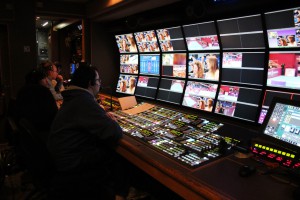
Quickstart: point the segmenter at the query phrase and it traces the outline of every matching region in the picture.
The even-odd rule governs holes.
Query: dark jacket
[[[107,116],[105,111],[98,104],[92,94],[81,88],[75,87],[75,88],[63,91],[62,93],[64,101],[52,125],[50,134],[47,143],[48,149],[54,160],[57,170],[61,172],[79,172],[88,169],[99,169],[107,167],[107,163],[109,163],[114,153],[114,147],[122,136],[122,130],[118,124]]]

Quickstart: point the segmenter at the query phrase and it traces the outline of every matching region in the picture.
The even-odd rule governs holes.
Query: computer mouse
[[[256,172],[256,168],[254,166],[244,165],[240,167],[239,171],[239,175],[242,177],[247,177],[251,175]]]

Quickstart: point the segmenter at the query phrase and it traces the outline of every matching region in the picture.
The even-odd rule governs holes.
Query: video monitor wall
[[[176,104],[180,104],[185,84],[185,80],[181,80],[173,79],[162,78],[160,81],[158,93],[156,99],[159,100],[167,102]]]
[[[218,81],[219,79],[219,74],[220,58],[220,54],[218,53],[189,53],[188,56],[188,78],[191,79],[202,79],[207,80]]]
[[[115,36],[116,40],[119,50],[120,53],[136,53],[138,52],[136,43],[134,37],[132,33],[128,34],[118,35]]]
[[[186,76],[186,53],[163,53],[162,56],[162,76],[176,77],[185,78]]]
[[[251,85],[255,85],[262,86],[264,82],[264,78],[265,52],[223,52],[222,67],[222,81],[230,83],[237,83]]]
[[[136,96],[140,96],[149,98],[154,99],[156,95],[159,82],[159,78],[158,77],[140,76],[139,76],[135,93]]]
[[[138,73],[138,54],[124,54],[120,55],[120,73],[139,74]]]
[[[128,75],[120,74],[117,85],[116,92],[121,93],[123,93],[133,95],[135,91],[137,80],[138,77],[134,75]]]
[[[299,48],[300,46],[300,8],[294,8],[296,9],[291,9],[285,10],[266,13],[265,12],[266,26],[268,35],[268,39],[269,47],[272,48]]]
[[[218,86],[217,84],[205,83],[193,81],[188,81],[186,87],[183,100],[182,105],[185,106],[209,112],[212,112],[213,107],[217,90]]]
[[[222,47],[224,50],[229,49],[265,49],[265,44],[263,32],[261,15],[251,15],[253,16],[248,16],[221,20],[217,20],[219,30],[221,39]]]
[[[180,25],[177,27],[176,27],[161,29],[156,30],[156,31],[160,45],[161,51],[165,52],[180,51],[186,51],[186,48],[182,32]]]
[[[138,48],[139,52],[158,52],[160,51],[156,35],[154,30],[152,30],[150,31],[138,32],[134,33]]]
[[[160,74],[160,55],[158,54],[140,54],[140,74],[149,75],[154,75],[159,76]]]
[[[193,24],[188,25],[184,25],[183,28],[187,45],[187,47],[189,51],[198,50],[204,50],[202,51],[211,50],[219,50],[220,48],[216,28],[214,22],[207,22],[203,23]]]
[[[225,85],[221,85],[220,88],[216,104],[216,107],[214,112],[220,114],[241,119],[250,121],[255,122],[257,117],[258,107],[261,96],[262,90],[260,89],[249,88],[236,86]]]

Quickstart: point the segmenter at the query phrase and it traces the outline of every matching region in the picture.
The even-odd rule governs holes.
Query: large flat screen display
[[[120,71],[121,73],[138,74],[138,54],[121,54],[120,57]]]
[[[178,77],[185,78],[186,76],[186,53],[165,53],[163,54],[162,55],[162,76]]]
[[[138,48],[139,52],[158,52],[160,51],[156,35],[154,30],[149,30],[151,31],[147,31],[134,33]]]
[[[269,57],[268,69],[267,86],[277,87],[282,88],[296,89],[300,90],[300,52],[288,52],[284,51],[286,52],[270,52]]]
[[[219,80],[220,53],[189,53],[188,60],[188,78],[191,79],[203,79],[217,81]]]
[[[187,45],[189,51],[196,50],[219,50],[220,48],[218,39],[216,29],[214,22],[207,22],[205,23],[200,23],[196,24],[184,25],[183,28]]]
[[[128,75],[120,74],[117,86],[116,92],[121,93],[129,94],[133,95],[135,91],[137,80],[138,77],[133,75]]]
[[[169,79],[163,78],[162,78],[159,85],[159,90],[157,96],[157,100],[165,101],[168,102],[176,104],[180,104],[184,88],[185,82],[184,80]]]
[[[140,96],[153,99],[155,98],[158,86],[159,80],[159,78],[158,77],[140,76],[139,76],[137,85],[135,93],[136,96]]]
[[[190,107],[201,110],[212,112],[213,107],[217,90],[218,86],[217,84],[203,83],[202,82],[188,81],[186,87],[182,104],[184,106]]]
[[[156,30],[156,31],[160,45],[161,50],[164,52],[181,51],[185,51],[186,49],[186,48],[182,32],[181,27],[173,27],[171,28],[160,29]]]
[[[140,74],[151,75],[157,75],[157,77],[160,73],[160,55],[158,54],[140,54]]]
[[[270,49],[271,48],[299,48],[300,46],[300,8],[293,8],[295,9],[290,9],[286,10],[271,12],[265,14],[266,24],[268,36],[268,41]]]
[[[128,34],[118,35],[115,36],[116,40],[119,50],[120,53],[136,53],[138,52],[136,43],[134,39],[134,37],[132,33]]]

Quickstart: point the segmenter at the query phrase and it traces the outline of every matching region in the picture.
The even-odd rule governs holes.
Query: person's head
[[[279,41],[282,47],[283,46],[287,46],[287,42],[286,39],[282,38],[280,38]]]
[[[40,64],[40,69],[46,73],[48,78],[52,80],[55,80],[57,78],[58,74],[58,70],[56,66],[57,65],[55,65],[51,62],[49,61],[47,61]]]
[[[162,46],[162,51],[168,51],[167,45],[163,43]]]
[[[204,110],[205,108],[205,101],[204,100],[200,100],[199,103],[199,109]]]
[[[214,72],[218,69],[217,61],[217,57],[215,56],[208,56],[206,60],[209,71]]]
[[[120,83],[120,90],[121,92],[125,92],[127,87],[127,83],[126,80],[121,80]]]
[[[130,88],[134,88],[135,87],[136,79],[133,77],[132,76],[129,80],[129,86]]]
[[[72,78],[71,85],[83,88],[88,90],[93,94],[95,95],[98,94],[99,90],[100,90],[101,82],[97,68],[91,66],[85,63],[80,63],[79,67],[76,69],[74,73]]]
[[[295,37],[293,35],[289,35],[288,38],[288,39],[290,43],[294,43],[295,41]]]
[[[146,36],[146,40],[149,41],[153,40],[152,39],[150,35],[148,33]]]
[[[27,75],[26,73],[25,80],[26,84],[41,85],[47,87],[47,82],[46,77],[47,77],[45,73],[43,71],[35,69],[31,70]]]
[[[164,36],[167,36],[165,37],[169,36],[169,34],[168,30],[164,29],[163,34],[164,32]]]
[[[133,37],[131,35],[130,37],[129,35],[128,40],[130,44],[130,45],[135,46],[135,42]]]
[[[211,99],[207,99],[207,105],[208,107],[212,107],[213,105],[213,100]]]
[[[194,61],[192,67],[193,65],[193,73],[195,78],[202,78],[204,73],[204,68],[202,64],[199,60],[196,60]]]
[[[298,10],[299,15],[297,17],[297,22],[299,22],[300,24],[300,14]]]

